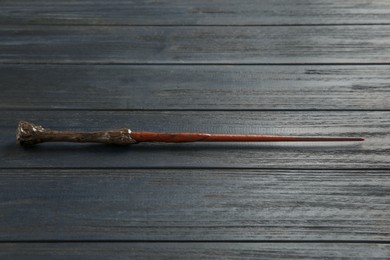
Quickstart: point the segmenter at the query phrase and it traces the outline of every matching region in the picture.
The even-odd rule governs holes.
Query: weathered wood
[[[230,170],[148,169],[129,170],[99,169],[89,170],[29,169],[27,170],[0,170],[0,196],[2,200],[0,207],[0,240],[10,241],[25,240],[207,240],[262,240],[266,241],[279,240],[357,240],[390,240],[390,176],[388,170],[379,171],[369,170],[344,171],[338,170]]]
[[[91,26],[4,26],[0,27],[0,63],[87,63],[111,64],[142,63],[173,63],[177,64],[195,63],[199,64],[208,63],[233,63],[247,63],[251,64],[262,63],[270,64],[289,63],[293,64],[302,63],[390,63],[390,25],[377,25],[375,26],[320,26],[256,27],[168,27],[165,26],[151,27],[146,26],[136,27],[121,26],[117,27]]]
[[[180,66],[82,65],[8,65],[0,65],[0,76],[2,80],[0,100],[0,108],[65,109],[148,109],[152,110],[167,109],[224,109],[235,110],[244,109],[248,110],[273,109],[305,109],[352,109],[379,110],[390,109],[390,93],[389,89],[390,75],[390,66],[277,66],[202,66]]]
[[[386,244],[360,243],[251,243],[119,243],[79,243],[10,243],[0,244],[0,256],[4,259],[29,259],[33,258],[46,259],[58,258],[87,259],[127,259],[131,258],[142,259],[182,259],[184,255],[185,258],[198,259],[243,259],[291,259],[360,259],[364,260],[369,259],[387,259],[390,254],[390,245]]]
[[[312,111],[273,111],[251,112],[227,111],[223,112],[197,111],[147,112],[134,111],[2,111],[0,130],[0,167],[114,167],[240,167],[249,168],[253,167],[272,168],[388,168],[390,160],[389,154],[390,148],[390,112]],[[51,129],[95,131],[127,127],[134,131],[200,132],[217,133],[265,134],[284,135],[319,136],[339,136],[364,137],[367,141],[347,144],[330,143],[325,144],[313,143],[213,143],[165,144],[142,143],[130,147],[119,147],[94,144],[50,143],[39,145],[30,149],[24,149],[15,143],[15,130],[20,119],[37,122]]]
[[[93,0],[45,1],[5,0],[0,3],[0,211],[0,258],[112,258],[183,258],[282,258],[291,259],[314,258],[385,259],[389,257],[390,219],[390,113],[389,109],[390,27],[390,3],[386,0],[345,0],[185,1],[173,0],[157,1]],[[225,133],[332,136],[362,136],[368,139],[364,143],[336,144],[303,143],[299,144],[190,144],[180,145],[142,144],[131,147],[118,147],[103,145],[43,144],[26,150],[15,144],[15,128],[20,119],[30,120],[55,129],[78,130],[100,130],[124,127],[142,131],[190,131]]]
[[[206,0],[188,1],[175,0],[163,1],[139,1],[111,0],[108,6],[106,1],[102,0],[87,1],[83,0],[54,1],[38,0],[31,1],[25,0],[2,0],[0,11],[0,24],[78,24],[101,25],[159,25],[163,24],[170,25],[270,25],[293,24],[355,24],[390,23],[390,6],[387,0],[346,0],[342,1],[334,0],[259,0],[255,1],[251,0],[224,0],[210,1]]]

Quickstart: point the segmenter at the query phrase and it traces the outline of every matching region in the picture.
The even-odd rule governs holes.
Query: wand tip
[[[346,138],[340,138],[341,141],[365,141],[365,138],[359,137],[350,137]]]
[[[352,141],[365,141],[365,138],[359,137],[350,137],[345,140],[349,141],[347,140]]]

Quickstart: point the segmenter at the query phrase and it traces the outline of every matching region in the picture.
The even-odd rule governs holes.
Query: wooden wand
[[[59,131],[47,129],[37,125],[24,121],[20,121],[18,125],[16,136],[17,143],[27,146],[45,142],[78,142],[82,143],[89,142],[102,143],[120,145],[125,145],[134,144],[142,142],[157,142],[172,143],[195,142],[327,142],[350,141],[364,141],[364,138],[348,137],[310,137],[288,136],[259,135],[237,134],[219,134],[197,133],[191,133],[187,132],[177,133],[149,132],[133,132],[127,128],[104,131]]]

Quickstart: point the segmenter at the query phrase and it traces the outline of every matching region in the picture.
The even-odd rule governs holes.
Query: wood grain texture
[[[381,110],[390,109],[390,66],[278,66],[232,66],[216,65],[179,66],[99,65],[4,65],[0,66],[0,77],[2,81],[0,100],[0,108],[25,109],[119,109],[178,110],[182,109],[223,110],[254,110],[269,109],[278,110],[289,109],[300,110],[335,109],[344,110],[348,109]]]
[[[0,4],[0,181],[0,259],[30,258],[129,259],[171,258],[266,259],[322,259],[326,258],[387,259],[390,254],[390,112],[389,108],[390,56],[390,2],[386,0],[264,0],[164,1],[86,0],[52,1],[2,0]],[[102,145],[51,143],[25,149],[15,144],[16,125],[22,118],[54,129],[73,130],[102,130],[129,127],[136,131],[192,131],[222,133],[366,137],[365,143],[354,143],[176,144],[142,144],[126,147]]]
[[[0,123],[0,167],[20,168],[37,167],[142,167],[198,167],[290,168],[389,168],[390,135],[388,130],[390,125],[390,112],[336,111],[277,111],[247,112],[231,111],[218,112],[202,111],[149,111],[2,111]],[[15,131],[20,118],[56,130],[105,130],[127,127],[134,131],[199,132],[217,133],[266,134],[312,136],[346,136],[367,138],[363,143],[262,143],[213,143],[165,144],[143,143],[127,147],[120,147],[92,144],[53,143],[43,144],[30,149],[24,149],[15,143]]]
[[[160,259],[181,259],[184,257],[194,259],[278,259],[325,259],[329,258],[336,259],[388,259],[390,252],[390,246],[386,244],[356,243],[328,243],[324,244],[320,243],[122,243],[117,243],[38,243],[34,244],[20,243],[12,243],[0,244],[0,256],[4,259],[29,259],[33,258],[46,259],[66,259],[70,258],[75,259],[126,259],[130,258],[143,259],[157,258]]]
[[[235,25],[275,25],[298,24],[367,24],[390,23],[390,3],[385,0],[346,0],[342,1],[332,0],[265,0],[259,0],[255,1],[249,0],[236,1],[232,0],[224,0],[210,1],[206,0],[190,1],[171,0],[165,1],[130,1],[120,0],[110,1],[108,8],[106,1],[102,0],[89,1],[85,0],[52,1],[40,0],[36,1],[20,0],[2,0],[0,11],[0,24],[75,24],[102,25]]]
[[[390,25],[373,25],[371,26],[299,26],[277,27],[173,27],[160,26],[156,27],[144,26],[139,27],[79,26],[1,26],[0,31],[0,63],[52,63],[56,64],[77,63],[121,64],[134,63],[151,64],[155,63],[180,64],[197,63],[195,64],[214,63],[219,64],[230,63],[234,64],[241,63],[255,64],[260,63],[270,64],[289,63],[293,64],[306,63],[390,63]]]
[[[2,199],[0,206],[0,240],[10,241],[25,240],[176,240],[204,240],[242,241],[255,240],[269,241],[276,240],[351,241],[390,240],[390,176],[388,170],[379,171],[365,170],[349,171],[333,170],[265,170],[235,169],[207,170],[171,169],[159,170],[147,169],[129,170],[100,169],[88,170],[31,169],[27,170],[0,170],[0,195]]]

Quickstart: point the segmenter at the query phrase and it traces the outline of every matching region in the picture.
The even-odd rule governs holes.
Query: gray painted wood
[[[294,240],[337,241],[390,240],[390,176],[388,170],[379,171],[367,170],[346,171],[338,170],[287,170],[215,169],[209,170],[201,169],[129,170],[99,169],[89,170],[30,169],[26,170],[0,170],[0,195],[2,199],[0,206],[0,240],[171,240],[244,240]]]
[[[352,109],[379,110],[390,109],[390,66],[238,66],[173,66],[89,65],[0,65],[0,77],[2,81],[2,92],[0,98],[0,108],[25,109],[145,109],[156,110],[167,109],[171,110],[190,109],[236,110],[287,109],[308,109],[312,110],[323,109]]]
[[[115,259],[127,259],[131,258],[142,259],[148,259],[152,258],[163,259],[182,259],[184,255],[185,258],[198,259],[282,259],[364,259],[387,259],[390,254],[390,246],[386,244],[356,243],[328,243],[324,244],[320,243],[64,243],[39,243],[35,244],[19,243],[8,243],[4,244],[0,244],[0,256],[4,259],[42,259]]]
[[[389,1],[347,0],[205,1],[119,1],[46,1],[6,0],[0,2],[0,89],[0,241],[0,258],[109,258],[115,256],[123,258],[177,257],[208,258],[348,258],[389,258],[389,245],[378,241],[389,241],[390,149],[388,99],[390,48]],[[363,136],[368,140],[361,144],[197,144],[169,145],[147,144],[126,148],[98,145],[48,144],[25,150],[14,143],[16,122],[23,118],[55,128],[95,130],[128,126],[138,130],[349,136]],[[39,243],[70,239],[79,243]],[[4,243],[30,240],[38,243]],[[135,243],[143,240],[167,243]],[[99,239],[110,243],[90,243]],[[171,112],[163,110],[194,110]],[[89,109],[110,111],[80,111]],[[338,111],[312,111],[317,109]],[[270,110],[253,112],[244,110]]]
[[[0,31],[0,63],[95,63],[108,64],[117,63],[121,64],[128,63],[176,63],[180,64],[193,63],[216,63],[220,64],[227,63],[235,64],[240,63],[264,63],[268,64],[289,63],[293,64],[302,63],[390,63],[390,25],[373,25],[371,26],[332,26],[242,27],[170,27],[162,26],[154,27],[147,26],[135,27],[121,26],[117,27],[101,26],[1,26]]]
[[[281,168],[388,168],[390,160],[389,154],[390,148],[390,112],[338,111],[254,111],[236,111],[215,112],[205,111],[39,111],[2,111],[0,123],[0,167],[107,167],[111,168],[124,167],[242,167]],[[31,121],[53,129],[72,130],[99,130],[115,128],[128,127],[135,131],[157,131],[176,132],[187,131],[218,133],[246,133],[312,136],[359,136],[367,138],[365,142],[333,143],[245,143],[214,143],[164,144],[143,143],[127,147],[119,147],[94,144],[50,143],[38,145],[34,148],[25,149],[15,144],[15,130],[19,119]]]
[[[390,3],[385,0],[346,0],[342,1],[334,0],[256,0],[243,0],[239,1],[225,0],[210,1],[206,0],[188,1],[173,0],[165,1],[130,1],[120,0],[110,1],[108,6],[107,1],[101,0],[88,1],[84,0],[52,1],[40,0],[36,1],[20,0],[1,1],[0,16],[0,24],[78,24],[101,25],[159,25],[163,24],[170,25],[265,25],[298,24],[355,24],[390,23]]]

